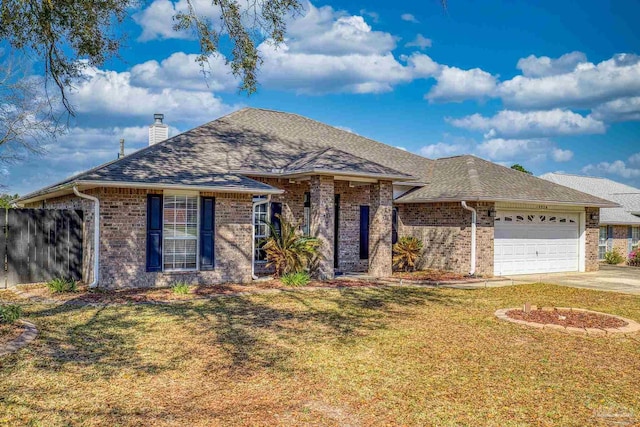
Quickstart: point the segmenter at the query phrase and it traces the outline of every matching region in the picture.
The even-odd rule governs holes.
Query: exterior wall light
[[[494,208],[490,208],[488,212],[488,216],[492,218],[494,218],[496,216],[496,212]]]
[[[591,214],[590,217],[590,219],[594,221],[599,219],[599,218],[598,214]]]

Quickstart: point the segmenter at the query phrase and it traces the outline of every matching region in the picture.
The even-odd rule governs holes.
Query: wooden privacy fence
[[[25,283],[44,282],[56,277],[70,278],[78,280],[82,278],[82,258],[83,214],[81,210],[12,209],[0,209],[0,260],[2,264],[0,268],[0,288]]]

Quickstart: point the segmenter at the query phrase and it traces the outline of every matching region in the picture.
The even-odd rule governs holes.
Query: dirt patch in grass
[[[4,344],[15,339],[24,331],[24,327],[20,323],[8,324],[4,323],[0,323],[0,345]]]
[[[440,282],[453,281],[474,280],[474,278],[450,271],[431,269],[425,269],[412,272],[394,272],[392,277],[408,280],[425,281]]]
[[[598,328],[600,329],[613,328],[625,327],[628,323],[620,319],[610,316],[589,312],[557,309],[549,310],[538,309],[527,312],[520,309],[515,309],[507,312],[507,316],[514,319],[543,324],[553,324],[567,327],[588,328]]]

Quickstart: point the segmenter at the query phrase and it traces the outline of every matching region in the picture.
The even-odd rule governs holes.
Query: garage
[[[580,246],[579,231],[579,214],[575,213],[533,212],[524,212],[498,211],[495,218],[494,245],[494,272],[497,276],[521,274],[563,272],[579,271]]]

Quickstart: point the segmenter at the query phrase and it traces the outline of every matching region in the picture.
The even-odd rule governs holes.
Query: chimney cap
[[[156,123],[162,123],[164,118],[164,114],[160,113],[155,113],[154,115],[154,119]]]

